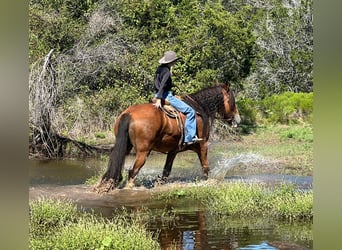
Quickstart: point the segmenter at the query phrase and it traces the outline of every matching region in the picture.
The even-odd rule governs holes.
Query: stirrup
[[[192,141],[188,142],[186,142],[185,141],[184,146],[188,146],[193,144],[198,143],[204,140],[202,139],[204,138],[198,138],[196,135],[195,137]]]
[[[201,138],[197,137],[197,134],[193,140],[194,143],[199,143],[197,142],[203,141],[203,138]]]

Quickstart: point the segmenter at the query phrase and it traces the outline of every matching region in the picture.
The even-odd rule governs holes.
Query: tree
[[[281,1],[273,0],[266,7],[264,6],[259,9],[262,14],[261,18],[255,28],[255,32],[258,38],[256,41],[258,53],[256,63],[252,73],[246,80],[246,94],[255,98],[262,98],[269,95],[282,93],[287,91],[298,92],[313,92],[313,49],[312,0],[295,1],[292,5],[283,5]]]

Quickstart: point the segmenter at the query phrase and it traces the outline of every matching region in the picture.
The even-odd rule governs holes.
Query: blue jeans
[[[188,142],[193,141],[196,135],[196,121],[195,112],[192,107],[191,107],[187,104],[179,99],[173,96],[172,90],[164,93],[163,98],[170,102],[171,105],[179,111],[186,115],[186,118],[184,126],[185,128],[184,142]]]

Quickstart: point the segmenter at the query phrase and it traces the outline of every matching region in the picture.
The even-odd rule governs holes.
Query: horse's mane
[[[204,112],[210,117],[214,117],[218,109],[223,105],[224,101],[222,93],[223,85],[218,85],[214,86],[208,87],[197,92],[184,97],[184,101],[191,106],[198,112],[201,114]],[[235,99],[230,90],[228,89],[227,93],[229,94],[229,104],[232,106],[236,105],[235,104]]]
[[[188,95],[184,97],[184,101],[192,107],[193,107],[195,111],[201,115],[205,124],[211,125],[210,120],[212,121],[215,117],[216,112],[221,108],[224,102],[224,98],[222,94],[222,90],[224,87],[224,85],[217,85],[215,86],[208,87],[192,94]],[[235,99],[231,91],[230,92],[229,88],[227,92],[229,96],[229,105],[235,105]]]

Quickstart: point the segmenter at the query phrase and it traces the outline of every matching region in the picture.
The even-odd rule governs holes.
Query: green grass
[[[153,249],[159,249],[159,244],[146,229],[143,223],[137,219],[133,219],[123,212],[109,220],[95,215],[91,213],[81,212],[71,202],[63,201],[56,201],[45,199],[30,202],[30,228],[29,249],[109,249],[134,249],[139,250],[144,249],[148,250]]]
[[[234,183],[223,183],[216,185],[199,185],[192,187],[172,189],[166,192],[159,194],[158,199],[166,200],[181,199],[187,199],[201,201],[211,213],[222,215],[237,216],[241,217],[246,216],[256,216],[273,217],[277,219],[292,220],[312,220],[313,216],[313,192],[309,191],[303,192],[295,189],[293,185],[284,185],[277,187],[266,187],[260,184]]]

